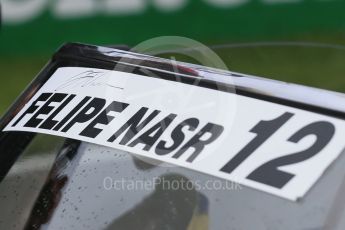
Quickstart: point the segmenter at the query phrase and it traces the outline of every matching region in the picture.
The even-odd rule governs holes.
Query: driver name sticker
[[[344,149],[345,125],[344,120],[308,111],[240,95],[230,92],[216,90],[185,83],[111,70],[76,67],[63,67],[58,69],[9,123],[3,131],[21,131],[48,134],[70,138],[118,149],[173,165],[179,166],[242,184],[249,187],[295,201],[303,197]]]

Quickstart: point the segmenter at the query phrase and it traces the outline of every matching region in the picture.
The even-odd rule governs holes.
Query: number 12
[[[265,163],[257,168],[246,177],[248,179],[281,189],[296,175],[289,173],[278,170],[279,167],[301,162],[306,160],[314,156],[322,150],[330,141],[334,135],[335,131],[335,127],[332,123],[325,121],[318,121],[310,124],[304,127],[291,136],[288,140],[290,142],[297,143],[305,137],[311,135],[315,135],[317,139],[312,146],[305,150],[277,158]],[[288,120],[295,115],[291,113],[287,112],[275,119],[268,121],[261,121],[249,131],[258,135],[241,150],[226,164],[222,167],[220,171],[228,173],[232,172],[264,143],[285,124]]]

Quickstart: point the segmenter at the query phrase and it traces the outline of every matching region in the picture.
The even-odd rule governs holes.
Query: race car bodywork
[[[1,120],[0,149],[0,172],[4,193],[11,193],[6,187],[19,175],[27,179],[41,174],[40,182],[29,197],[25,195],[24,186],[19,196],[29,200],[25,212],[19,202],[13,206],[20,223],[15,226],[8,221],[0,222],[3,226],[21,229],[25,223],[26,229],[253,229],[312,229],[336,228],[342,221],[333,214],[343,210],[339,202],[344,172],[342,165],[345,160],[341,153],[345,145],[340,141],[344,131],[345,99],[343,94],[240,74],[181,62],[172,63],[168,60],[116,49],[72,43],[61,47],[46,66],[17,100]],[[153,95],[162,98],[164,107],[147,100],[143,103],[138,97],[151,98],[147,94],[158,88],[159,84],[165,84],[180,96],[190,89],[198,96],[185,97],[177,102],[189,100],[191,105],[219,99],[214,108],[198,113],[191,112],[186,115],[173,104],[165,104],[169,99],[162,90]],[[46,154],[37,154],[37,150],[50,153],[45,167],[21,171],[14,165],[27,153],[31,159],[45,159]],[[47,151],[40,143],[40,136],[47,134],[60,137],[48,142]],[[270,158],[257,157],[256,151],[264,144],[268,147],[261,151],[273,154]],[[115,97],[112,90],[122,90],[127,97]],[[164,187],[176,181],[181,184],[177,189]],[[7,206],[18,202],[18,198],[8,199],[3,197],[3,201],[8,200]],[[113,129],[108,136],[104,132],[112,121]],[[229,112],[227,105],[232,106],[235,97],[236,103]],[[276,135],[281,128],[286,126],[290,127]],[[63,79],[73,71],[72,78]],[[106,74],[108,81],[99,80]],[[230,115],[235,120],[229,125]],[[104,91],[104,87],[110,87],[110,91]],[[187,188],[181,185],[194,184]],[[228,116],[217,116],[223,112]],[[151,186],[144,187],[149,180]],[[315,136],[315,142],[308,136]],[[31,183],[21,185],[32,187]],[[101,87],[99,91],[94,86]]]

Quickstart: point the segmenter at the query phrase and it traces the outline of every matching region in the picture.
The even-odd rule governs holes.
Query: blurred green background
[[[0,84],[1,99],[0,114],[2,114],[44,65],[59,46],[66,42],[81,42],[100,45],[126,44],[132,46],[151,38],[168,35],[182,36],[194,39],[210,46],[223,58],[230,70],[291,82],[299,83],[338,91],[345,92],[345,64],[345,1],[337,0],[324,1],[320,0],[0,0],[2,8],[2,26],[0,34],[0,64],[2,84]],[[228,46],[216,46],[220,44],[228,44]]]

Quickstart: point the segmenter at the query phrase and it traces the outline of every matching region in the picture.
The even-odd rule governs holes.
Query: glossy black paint
[[[198,76],[198,72],[191,67],[179,66],[174,66],[167,60],[150,58],[146,56],[141,56],[140,58],[128,57],[123,57],[123,55],[119,55],[120,50],[115,50],[110,48],[74,43],[67,43],[61,47],[29,86],[23,92],[0,121],[0,129],[2,130],[49,78],[55,71],[58,67],[83,67],[107,69],[111,70],[115,68],[124,72],[129,72],[147,76],[144,70],[149,70],[153,75],[147,77],[158,77],[165,80],[174,81],[179,81],[186,84],[191,84],[211,89],[224,91],[263,100],[311,111],[318,113],[340,118],[345,119],[345,113],[342,111],[333,110],[326,108],[305,103],[303,101],[287,100],[276,96],[272,96],[269,92],[263,92],[237,85],[229,85],[211,80],[205,79]],[[34,133],[12,132],[0,132],[0,181],[2,181],[13,164],[35,135]],[[242,77],[242,75],[229,73],[230,77]]]

